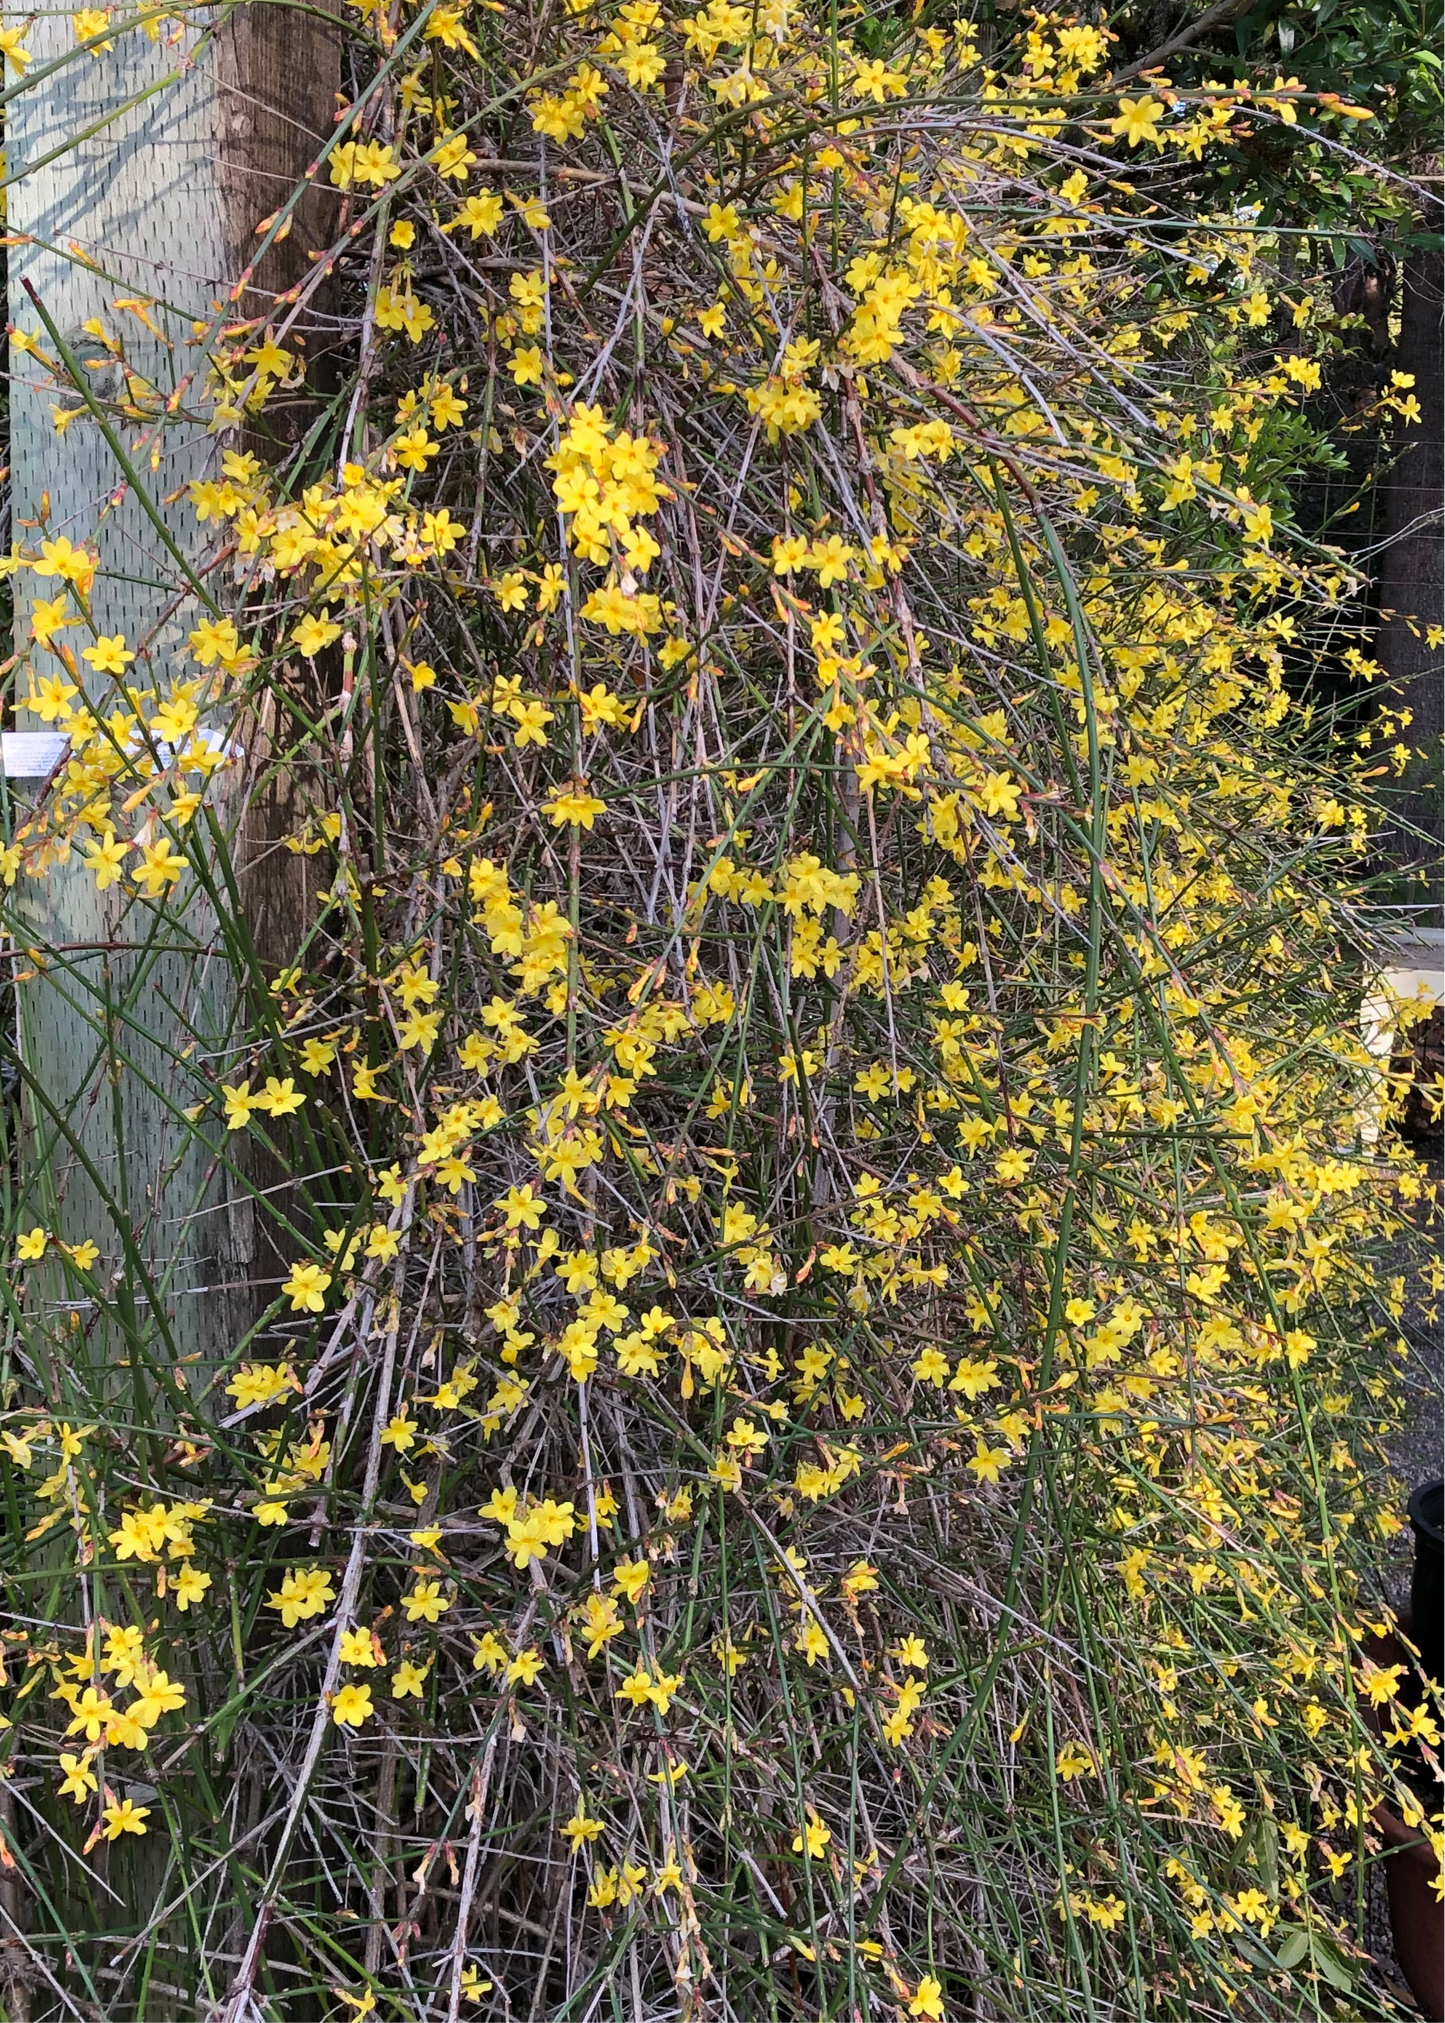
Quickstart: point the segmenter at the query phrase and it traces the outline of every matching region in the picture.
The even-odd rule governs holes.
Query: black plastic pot
[[[1421,1666],[1431,1681],[1439,1686],[1442,1680],[1442,1662],[1445,1658],[1445,1532],[1441,1532],[1445,1514],[1445,1483],[1438,1479],[1419,1485],[1411,1497],[1407,1511],[1415,1537],[1415,1560],[1411,1590],[1411,1635],[1421,1652]]]

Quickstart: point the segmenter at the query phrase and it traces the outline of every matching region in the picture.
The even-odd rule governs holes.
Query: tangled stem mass
[[[280,968],[229,938],[238,1013],[196,1068],[187,1131],[261,1205],[284,1258],[254,1329],[188,1378],[123,1289],[118,1232],[13,1222],[22,1271],[58,1271],[131,1374],[124,1388],[34,1286],[13,1294],[4,1463],[11,1507],[8,1767],[35,2015],[62,1982],[128,2014],[151,1975],[196,2015],[834,2018],[1270,2015],[1390,2013],[1357,1979],[1374,1805],[1421,1809],[1391,1768],[1389,1726],[1438,1739],[1361,1650],[1373,1613],[1360,1573],[1396,1524],[1382,1458],[1403,1289],[1379,1275],[1400,1175],[1359,1137],[1374,1088],[1357,1032],[1355,877],[1372,810],[1333,730],[1325,664],[1370,674],[1349,561],[1292,528],[1289,480],[1321,447],[1306,405],[1339,338],[1323,271],[1199,190],[1230,132],[1309,121],[1320,156],[1350,146],[1360,109],[1277,84],[1109,88],[1106,32],[1044,15],[985,61],[968,26],[905,25],[784,1],[542,9],[434,3],[351,20],[349,106],[320,160],[338,244],[265,318],[212,332],[205,397],[217,463],[190,494],[205,543],[187,667],[89,623],[96,558],[74,532],[19,547],[12,567],[42,579],[15,691],[71,748],[4,846],[9,904],[65,862],[163,941],[233,889],[235,724],[266,720],[309,897]],[[135,386],[108,412],[126,441],[154,420]]]

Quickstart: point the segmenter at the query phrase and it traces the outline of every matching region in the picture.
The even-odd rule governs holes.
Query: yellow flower
[[[332,1702],[333,1718],[339,1726],[360,1727],[374,1712],[370,1683],[352,1683],[344,1684],[336,1693]]]
[[[613,1569],[613,1583],[634,1605],[638,1603],[650,1579],[651,1570],[647,1560],[621,1561]]]
[[[176,1577],[172,1589],[178,1610],[184,1613],[195,1603],[201,1600],[212,1584],[212,1575],[186,1564]]]
[[[357,1626],[344,1632],[340,1640],[339,1656],[342,1663],[368,1668],[375,1668],[379,1663],[371,1629]]]
[[[83,594],[87,595],[95,572],[95,559],[86,550],[74,548],[68,538],[60,536],[52,540],[41,540],[41,559],[32,563],[33,574],[42,578],[56,576],[76,584]]]
[[[920,1381],[930,1383],[941,1388],[949,1375],[950,1366],[947,1358],[936,1348],[930,1347],[922,1352],[911,1366],[914,1377]]]
[[[66,1735],[83,1734],[86,1742],[93,1745],[99,1742],[104,1734],[109,1720],[114,1710],[110,1698],[93,1687],[87,1687],[73,1706],[73,1717],[66,1729]]]
[[[89,843],[82,852],[84,861],[94,874],[98,891],[104,892],[118,882],[125,854],[130,847],[129,842],[118,840],[114,830],[108,824],[102,837]]]
[[[133,873],[135,883],[142,888],[148,897],[155,898],[177,883],[186,867],[186,859],[175,851],[169,839],[164,837],[159,840],[141,847],[142,866]]]
[[[557,796],[553,800],[543,805],[543,811],[554,826],[575,825],[591,831],[596,816],[604,812],[607,804],[587,790],[585,784],[580,783],[575,787]]]
[[[640,1660],[633,1673],[624,1679],[614,1696],[626,1698],[631,1706],[638,1707],[648,1703],[652,1693],[651,1677]]]
[[[253,1107],[265,1110],[275,1117],[283,1117],[293,1113],[306,1103],[306,1096],[295,1089],[293,1077],[279,1078],[273,1075],[267,1077],[264,1087],[252,1100]]]
[[[185,1703],[185,1689],[162,1670],[143,1668],[137,1671],[136,1682],[138,1697],[128,1710],[145,1729],[153,1728],[164,1713],[182,1710]]]
[[[294,1628],[298,1622],[324,1612],[334,1598],[331,1576],[323,1568],[289,1570],[283,1577],[280,1589],[268,1594],[268,1605],[279,1610],[285,1628]]]
[[[494,1490],[488,1501],[479,1508],[479,1515],[501,1525],[509,1525],[514,1519],[518,1504],[518,1491],[512,1486]]]
[[[193,656],[202,667],[209,667],[218,661],[225,665],[233,664],[240,656],[241,644],[235,624],[229,617],[216,620],[203,620],[188,637]]]
[[[142,1836],[146,1831],[145,1821],[149,1817],[150,1807],[138,1806],[129,1799],[108,1804],[102,1812],[104,1838],[112,1842],[124,1832]]]
[[[629,45],[615,58],[617,66],[632,87],[644,91],[653,87],[662,77],[666,67],[665,58],[656,45],[645,41],[639,41]]]
[[[507,1664],[507,1654],[505,1646],[494,1632],[489,1631],[476,1641],[474,1648],[473,1669],[487,1671],[495,1676]]]
[[[19,1261],[36,1261],[44,1255],[48,1241],[47,1231],[37,1225],[17,1239],[16,1254]]]
[[[292,638],[299,652],[306,658],[313,658],[323,649],[341,636],[341,625],[331,618],[330,612],[324,609],[318,613],[305,615],[293,631]]]
[[[329,180],[338,187],[346,190],[358,181],[379,188],[401,175],[400,165],[395,161],[392,146],[378,141],[370,141],[362,143],[348,142],[332,151]]]
[[[99,635],[93,646],[83,650],[82,657],[99,672],[121,674],[127,665],[135,659],[135,654],[127,649],[124,634],[118,634],[113,636]]]
[[[1110,132],[1125,138],[1132,149],[1146,141],[1161,142],[1156,122],[1165,109],[1160,103],[1145,95],[1137,99],[1121,98],[1119,115],[1110,125]]]
[[[46,676],[41,679],[38,685],[33,685],[25,700],[25,707],[48,723],[67,719],[71,714],[70,701],[79,691],[72,685],[55,676]]]
[[[418,1579],[415,1588],[402,1598],[402,1604],[410,1622],[424,1621],[433,1625],[451,1606],[450,1598],[446,1596],[437,1580],[428,1578]]]
[[[604,1822],[587,1814],[584,1801],[579,1797],[573,1815],[561,1825],[560,1831],[569,1841],[574,1853],[582,1845],[596,1839],[604,1829]]]
[[[236,1375],[225,1388],[239,1409],[273,1403],[291,1391],[300,1392],[301,1386],[290,1363],[283,1362],[273,1365],[247,1363],[240,1366]]]
[[[248,1125],[252,1112],[261,1106],[259,1098],[251,1093],[249,1079],[237,1085],[222,1084],[224,1115],[228,1130],[232,1131],[244,1128]]]
[[[62,1780],[58,1788],[61,1795],[71,1796],[77,1804],[84,1803],[87,1796],[98,1789],[97,1780],[89,1766],[90,1760],[88,1755],[77,1756],[69,1753],[60,1753],[59,1766],[63,1774]]]
[[[388,1101],[376,1087],[377,1078],[384,1072],[384,1066],[373,1066],[363,1062],[356,1062],[353,1067],[352,1092],[357,1100]]]
[[[1006,1448],[991,1448],[981,1439],[977,1445],[977,1451],[967,1465],[977,1476],[981,1482],[998,1483],[1001,1470],[1011,1465],[1011,1456]]]
[[[173,745],[181,743],[195,727],[199,714],[191,693],[192,684],[185,684],[166,699],[151,718],[148,729],[158,743]]]
[[[442,1014],[438,1011],[425,1011],[419,1008],[412,1011],[398,1028],[397,1035],[398,1045],[403,1052],[418,1048],[424,1054],[430,1053],[436,1041]]]
[[[507,1229],[522,1228],[537,1229],[546,1211],[546,1204],[534,1194],[529,1183],[509,1190],[508,1194],[494,1205],[503,1209]]]
[[[314,1263],[307,1261],[294,1264],[282,1290],[290,1299],[292,1311],[320,1313],[324,1310],[324,1296],[332,1281],[332,1274]]]
[[[507,1666],[505,1675],[506,1683],[532,1686],[543,1667],[543,1660],[535,1647],[528,1647],[513,1658]]]
[[[73,13],[71,17],[75,38],[78,45],[89,43],[104,31],[110,19],[110,9],[86,8]],[[105,40],[94,44],[90,53],[96,57],[112,51],[113,45],[111,41]]]

